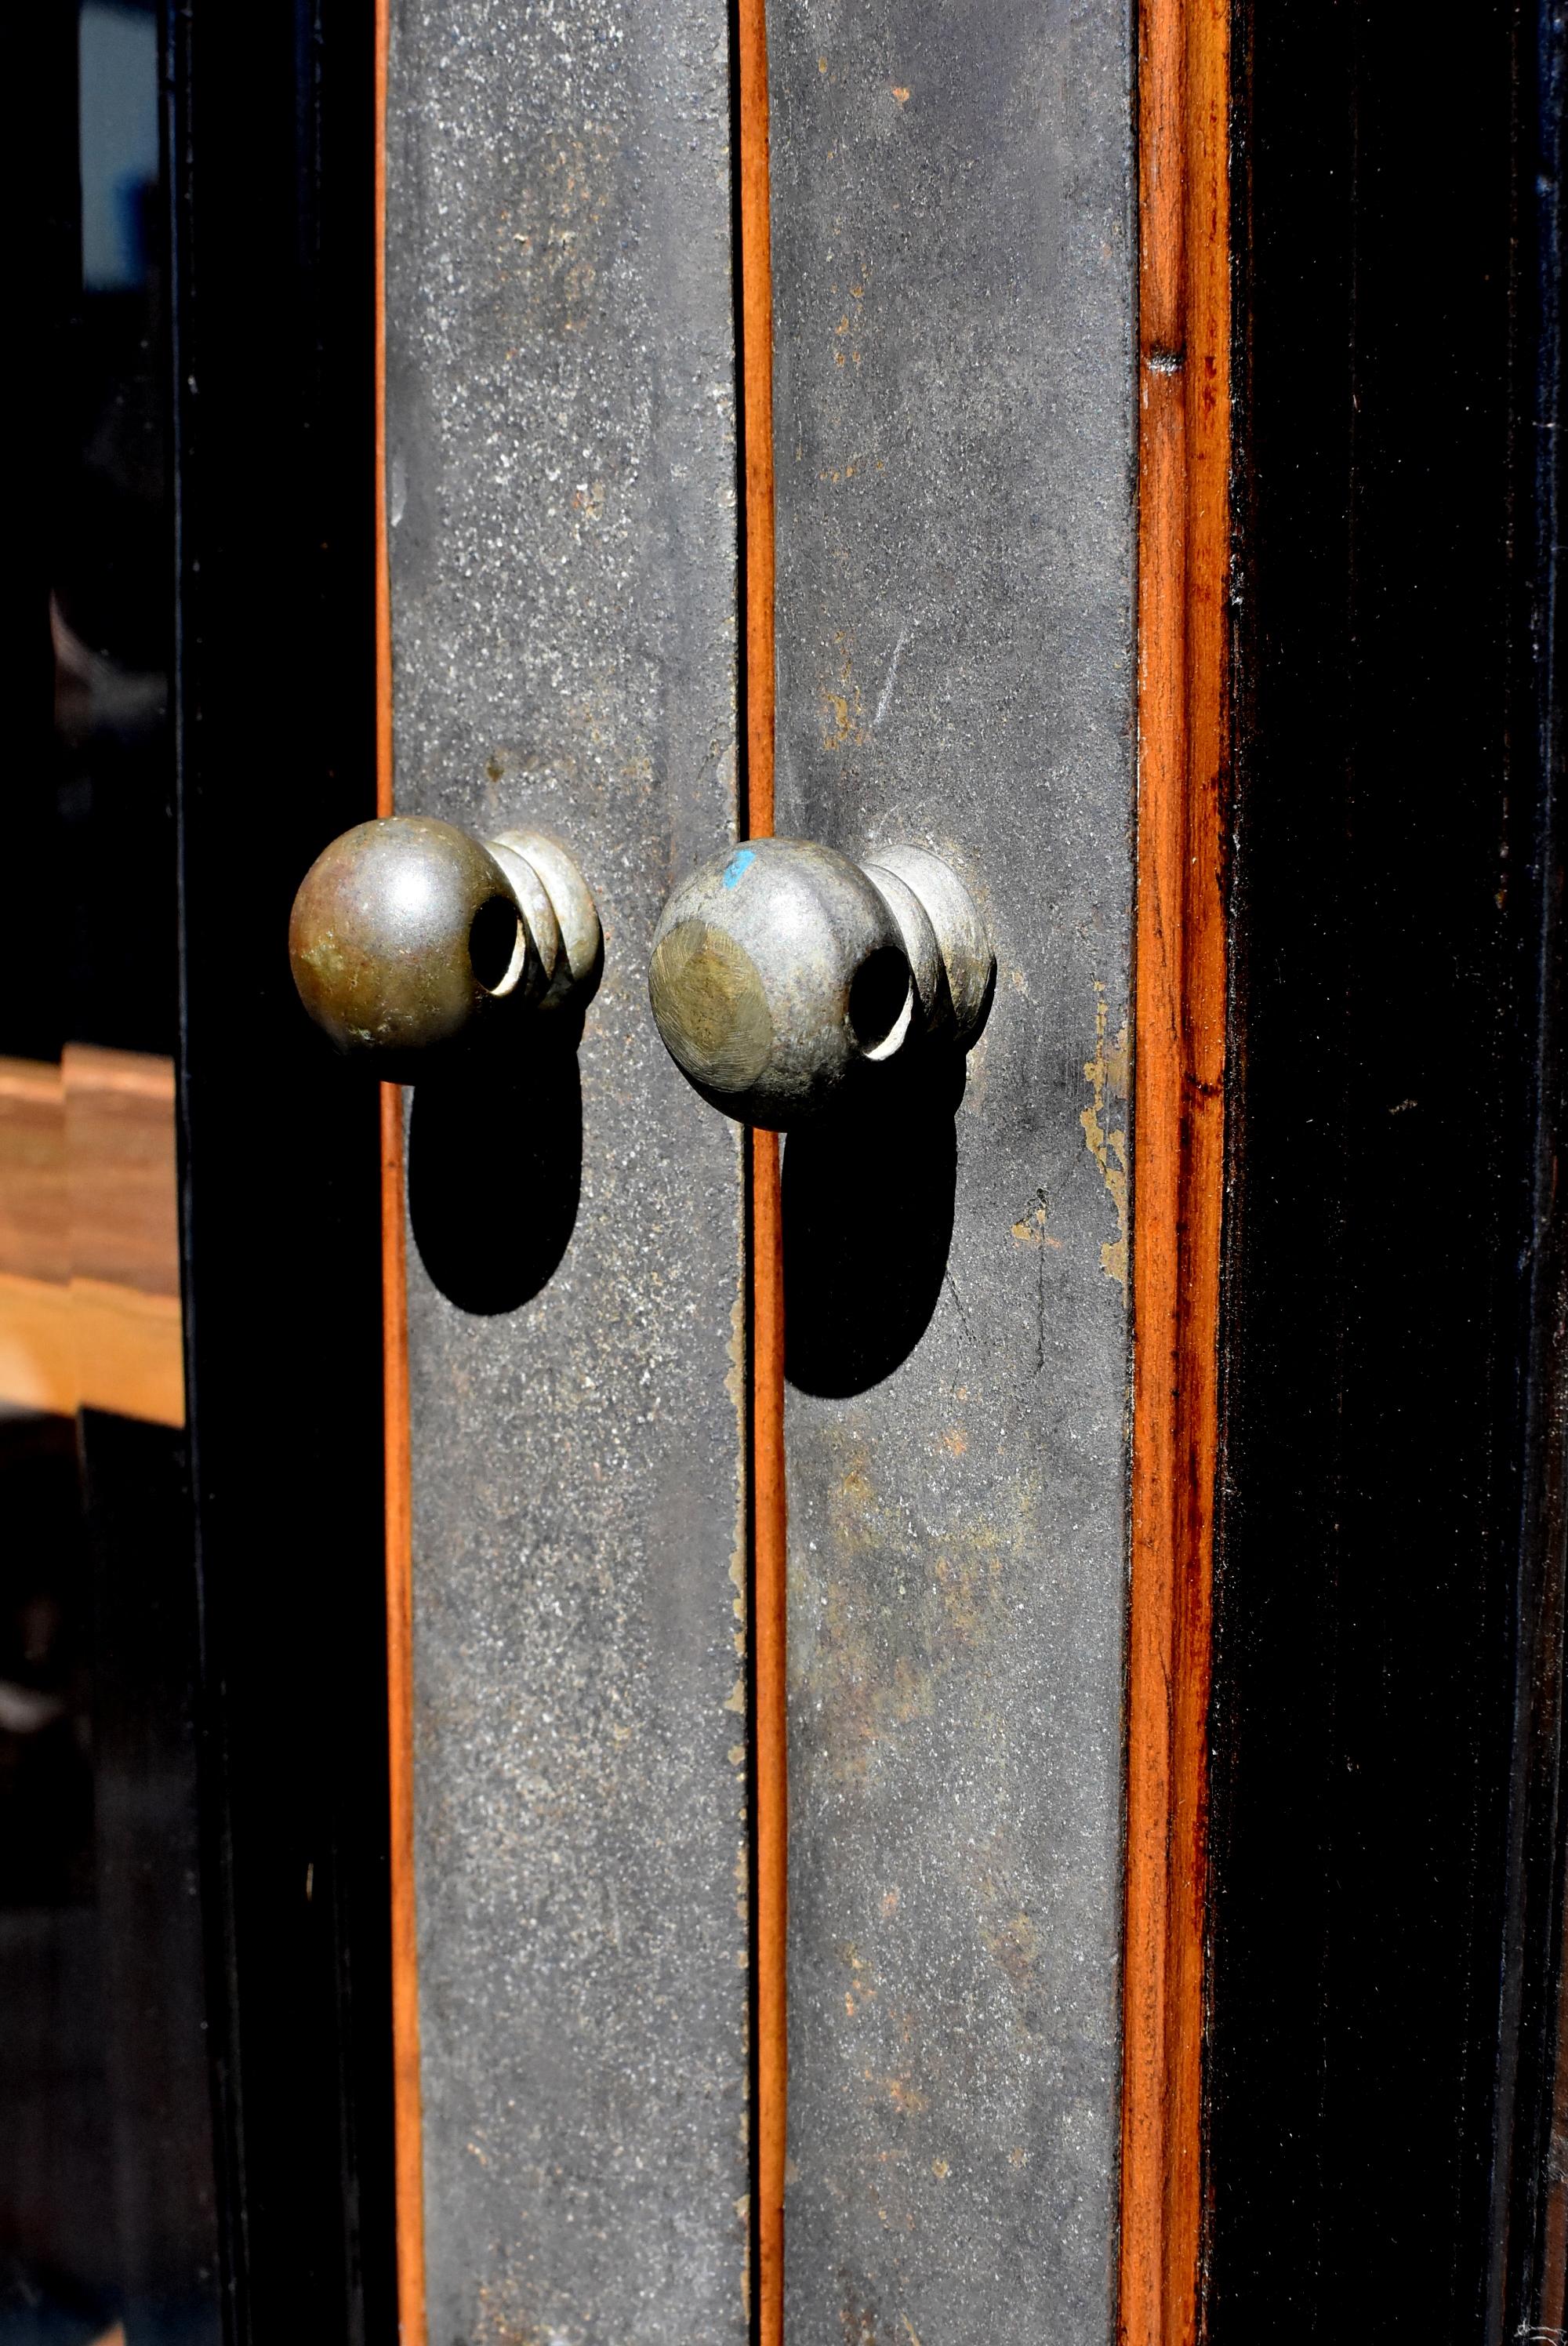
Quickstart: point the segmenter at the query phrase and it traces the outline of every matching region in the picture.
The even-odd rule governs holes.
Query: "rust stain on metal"
[[[1032,1981],[1040,1946],[1039,1928],[1028,1915],[1020,1912],[998,1928],[981,1923],[981,1939],[1009,1978],[1021,1989]]]
[[[1003,1530],[982,1519],[948,1534],[928,1551],[900,1504],[883,1503],[869,1477],[864,1447],[851,1437],[828,1499],[831,1545],[835,1555],[860,1555],[875,1576],[877,1595],[863,1581],[835,1575],[820,1593],[821,1635],[799,1693],[820,1709],[823,1740],[836,1781],[863,1781],[880,1749],[918,1720],[932,1720],[939,1708],[940,1688],[963,1658],[1007,1627],[1008,1566],[1027,1561],[1036,1493],[1029,1477],[1019,1484],[1014,1523]],[[940,1447],[944,1457],[960,1459],[968,1445],[963,1428],[951,1428]],[[809,1573],[798,1556],[795,1568],[802,1596]],[[890,1647],[890,1620],[901,1624]]]
[[[513,2285],[508,2280],[498,2287],[483,2282],[479,2289],[473,2346],[575,2346],[584,2333],[579,2330],[568,2331],[555,2321],[546,2325],[526,2319],[518,2307]]]
[[[845,2346],[883,2346],[878,2332],[879,2312],[874,2303],[861,2296],[861,2289],[846,2275],[840,2275],[844,2295],[840,2316]]]

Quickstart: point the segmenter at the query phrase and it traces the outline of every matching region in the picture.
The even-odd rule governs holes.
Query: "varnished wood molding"
[[[1129,1621],[1120,2327],[1123,2346],[1183,2346],[1196,2337],[1202,2213],[1201,2106],[1207,1796],[1223,1148],[1226,940],[1222,891],[1223,793],[1227,762],[1230,301],[1228,15],[1223,0],[1143,0],[1139,19],[1138,178],[1140,209],[1138,732],[1133,1295],[1135,1332]]]
[[[749,1133],[751,1555],[749,1616],[753,1818],[752,2025],[754,2033],[753,2236],[755,2316],[759,2346],[779,2346],[783,2336],[784,2201],[787,2142],[787,1923],[788,1920],[787,1540],[784,1428],[783,1263],[778,1136],[756,1128]],[[774,828],[776,546],[773,428],[773,331],[766,0],[738,0],[735,24],[738,103],[739,350],[744,482],[742,610],[745,759],[740,818],[746,836],[769,836]]]
[[[425,2346],[428,2331],[424,2227],[423,2109],[415,1872],[413,1716],[412,1487],[402,1104],[399,1086],[381,1086],[381,1199],[382,1282],[384,1515],[388,1672],[390,1869],[396,2244],[399,2335],[403,2346]],[[377,814],[385,818],[395,811],[392,657],[386,428],[386,319],[387,118],[391,26],[389,0],[375,0],[373,173],[374,620],[376,693]]]

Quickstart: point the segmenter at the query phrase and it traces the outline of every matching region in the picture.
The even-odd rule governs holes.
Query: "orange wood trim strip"
[[[1222,861],[1228,718],[1229,428],[1228,16],[1225,0],[1141,0],[1139,25],[1140,286],[1137,904],[1135,920],[1134,1343],[1119,2335],[1125,2346],[1189,2346],[1197,2335],[1202,2229],[1201,2101],[1214,1486],[1217,1457],[1220,1239],[1223,1187],[1226,953]]]
[[[383,1348],[383,1379],[392,2032],[399,2335],[403,2346],[426,2346],[427,2331],[414,1819],[412,1494],[407,1330],[402,1103],[399,1086],[384,1083],[380,1086]],[[386,138],[391,0],[376,0],[374,29],[374,586],[377,813],[389,816],[394,806],[392,676],[386,447]]]
[[[783,1296],[779,1142],[775,1134],[754,1129],[749,1139],[751,1250],[752,1728],[755,1786],[753,2011],[756,2052],[753,2173],[757,2335],[761,2346],[782,2346],[784,2186],[787,2133],[787,1946],[788,1859],[786,1562]],[[740,349],[744,484],[745,801],[742,821],[746,836],[769,836],[774,827],[775,658],[775,535],[768,66],[765,0],[738,0],[736,25],[738,101]]]
[[[374,252],[373,390],[374,597],[377,815],[384,817],[393,812],[394,789],[390,561],[387,500],[386,392],[386,312],[387,117],[390,47],[390,0],[375,0],[373,219]]]
[[[766,0],[738,0],[737,22],[738,121],[742,415],[745,488],[744,547],[745,721],[747,737],[745,828],[750,836],[769,836],[774,828],[775,654],[775,491],[774,486],[769,141]]]

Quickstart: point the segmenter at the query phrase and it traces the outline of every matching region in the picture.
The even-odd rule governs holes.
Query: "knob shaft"
[[[961,1049],[971,1047],[984,1023],[994,979],[994,956],[974,899],[948,865],[923,850],[887,850],[862,867],[825,846],[773,837],[750,841],[702,866],[672,893],[657,923],[650,972],[650,999],[661,1038],[689,1080],[712,1103],[739,1120],[781,1129],[827,1107],[848,1083],[899,1057],[921,1037],[943,1037]]]
[[[334,840],[311,868],[296,894],[290,924],[290,955],[296,985],[307,1011],[344,1055],[375,1063],[378,1073],[404,1080],[453,1055],[480,1026],[585,1003],[596,985],[602,957],[601,932],[592,896],[568,852],[544,833],[512,830],[484,844],[455,825],[421,816],[396,816],[361,823]]]

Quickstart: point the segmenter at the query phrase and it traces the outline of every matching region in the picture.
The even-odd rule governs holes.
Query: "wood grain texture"
[[[0,1274],[63,1285],[70,1276],[70,1248],[65,1150],[65,1104],[61,1068],[42,1062],[0,1058]]]
[[[15,1406],[68,1415],[83,1405],[148,1422],[178,1426],[185,1419],[173,1063],[157,1056],[70,1045],[60,1066],[0,1060],[0,1398]]]
[[[178,1300],[179,1278],[174,1071],[172,1061],[151,1056],[71,1045],[62,1061],[72,1277]]]
[[[394,811],[391,595],[387,479],[386,385],[386,314],[387,114],[390,38],[390,0],[375,0],[374,24],[373,263],[373,387],[374,600],[377,814],[385,818]]]
[[[73,1278],[70,1290],[70,1315],[77,1364],[76,1404],[148,1423],[178,1427],[186,1423],[181,1311],[178,1297],[151,1294],[93,1280]]]
[[[788,1913],[787,1542],[784,1419],[783,1260],[778,1136],[759,1129],[750,1133],[752,1558],[749,1609],[752,1638],[755,2124],[753,2249],[760,2346],[779,2346],[783,2333],[783,2205],[787,2138],[787,1933]],[[773,337],[766,0],[739,0],[736,24],[738,114],[740,358],[744,484],[743,578],[745,776],[744,830],[752,837],[770,835],[774,828],[776,539],[773,432]]]
[[[1229,410],[1228,16],[1222,0],[1144,0],[1140,19],[1139,741],[1134,1166],[1134,1357],[1120,2334],[1126,2346],[1183,2346],[1196,2336],[1201,2206],[1200,2110],[1212,1544],[1217,1444],[1226,969],[1221,845],[1227,748]]]
[[[776,566],[773,427],[773,298],[771,260],[769,138],[766,0],[738,0],[736,22],[738,170],[740,350],[744,487],[744,674],[747,760],[746,826],[753,836],[769,835],[773,830],[776,686],[774,626]]]
[[[412,1497],[402,1104],[400,1086],[383,1083],[380,1091],[383,1349],[383,1418],[389,1743],[389,1795],[394,2146],[399,2333],[404,2346],[425,2346],[427,2329],[414,1808]],[[386,414],[386,280],[387,105],[390,35],[390,0],[376,0],[374,26],[374,596],[377,814],[384,818],[394,811],[393,719]]]
[[[78,1401],[76,1339],[70,1285],[36,1279],[8,1270],[0,1270],[0,1401],[17,1409],[63,1416],[74,1415]]]

